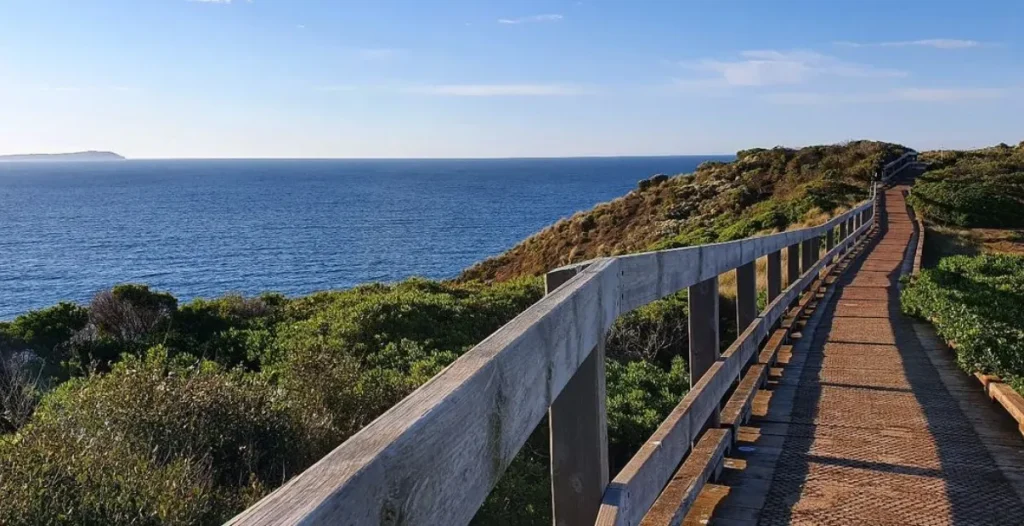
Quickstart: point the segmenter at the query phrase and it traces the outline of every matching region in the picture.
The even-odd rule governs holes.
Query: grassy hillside
[[[1024,228],[1024,216],[1021,212],[1024,207],[1024,141],[1015,147],[1002,144],[994,147],[970,151],[943,151],[925,152],[919,158],[929,164],[929,171],[916,182],[909,203],[928,220],[941,225],[968,228]]]
[[[464,280],[500,281],[523,276],[535,276],[562,265],[598,257],[744,238],[763,231],[782,230],[796,223],[820,221],[822,215],[865,198],[869,180],[882,166],[908,150],[902,146],[872,141],[858,141],[836,145],[807,147],[800,149],[776,148],[739,151],[735,162],[706,162],[692,174],[646,179],[627,195],[561,221],[527,239],[504,254],[484,261],[466,270],[460,277]]]
[[[926,220],[925,269],[904,288],[901,296],[903,312],[929,320],[956,351],[958,364],[968,373],[981,372],[997,374],[1024,394],[1024,229],[1024,142],[1015,147],[1002,145],[971,151],[936,151],[923,153],[919,158],[929,164],[929,170],[916,180],[909,202]]]

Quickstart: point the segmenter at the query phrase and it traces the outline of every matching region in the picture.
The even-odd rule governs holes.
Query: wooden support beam
[[[800,269],[800,243],[796,243],[787,247],[787,287],[799,280],[801,274]]]
[[[674,475],[649,511],[640,522],[640,526],[677,526],[681,524],[706,483],[719,477],[726,455],[733,440],[730,429],[710,429],[703,435],[690,455]]]
[[[815,259],[813,254],[814,250],[813,243],[813,239],[807,239],[801,243],[801,256],[802,254],[801,274],[806,273],[813,266]]]
[[[555,526],[583,524],[591,524],[596,520],[603,494],[609,482],[604,337],[584,361],[549,408],[549,418],[553,522]],[[576,267],[553,271],[545,276],[547,294],[551,293],[559,286],[585,267]]]
[[[758,310],[757,305],[756,261],[752,261],[737,268],[736,273],[737,293],[736,302],[738,334],[742,333],[757,317]]]
[[[769,304],[782,293],[782,286],[781,250],[768,254],[767,259],[767,266],[766,270],[767,276],[767,303]]]
[[[688,288],[688,297],[689,317],[688,321],[689,337],[690,386],[695,386],[703,375],[720,356],[719,334],[719,308],[718,277],[716,276],[693,285]]]

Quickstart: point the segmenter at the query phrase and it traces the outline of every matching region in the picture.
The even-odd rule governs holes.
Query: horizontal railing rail
[[[767,334],[827,263],[845,251],[874,224],[876,189],[872,186],[871,199],[819,226],[730,242],[593,260],[555,270],[547,275],[548,294],[326,456],[232,520],[231,524],[407,524],[468,524],[532,432],[546,415],[550,416],[553,509],[556,524],[591,524],[597,519],[606,524],[638,524],[686,454],[698,432],[717,412],[722,399]],[[618,316],[686,288],[689,292],[691,390],[649,441],[614,479],[609,482],[605,406],[604,339]],[[718,276],[737,270],[737,316],[741,334],[723,355],[718,355]],[[757,314],[756,261],[767,257],[768,307]],[[787,253],[787,287],[782,288],[782,252]],[[823,237],[828,242],[823,256],[820,249]]]
[[[882,170],[880,177],[883,182],[888,182],[897,174],[907,167],[917,163],[918,152],[912,150],[905,153],[895,160],[885,165]]]

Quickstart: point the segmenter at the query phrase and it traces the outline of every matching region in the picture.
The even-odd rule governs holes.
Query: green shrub
[[[1024,205],[1024,172],[1007,176],[975,179],[953,178],[921,181],[915,185],[911,194],[910,204],[930,220],[943,224],[969,228],[1011,228],[1024,227],[1024,214],[1019,213]]]
[[[1024,227],[1024,216],[1018,212],[1024,204],[1024,147],[999,146],[969,151],[950,151],[928,152],[920,157],[929,164],[929,171],[919,178],[912,191],[909,201],[913,207],[931,221],[947,225],[969,228],[1013,228]]]
[[[187,366],[182,359],[170,360],[165,349],[156,347],[143,358],[128,356],[108,373],[71,380],[46,397],[30,423],[0,443],[0,524],[206,524],[220,522],[300,469],[301,444],[289,415],[279,408],[278,392],[255,378],[225,371],[211,361]]]
[[[16,348],[22,348],[31,350],[50,365],[56,366],[70,358],[68,342],[78,332],[85,328],[89,315],[88,310],[72,303],[63,302],[45,309],[31,311],[16,318],[2,329],[8,339],[6,346],[11,350],[21,350]],[[4,344],[0,342],[0,351],[2,353]]]
[[[1020,314],[1024,309],[1024,257],[1007,255],[982,255],[973,257],[955,256],[943,259],[936,268],[923,270],[903,291],[901,296],[903,312],[930,320],[940,335],[952,344],[956,351],[958,364],[969,373],[977,371],[997,374],[1018,385],[1024,376],[1024,322]]]
[[[613,453],[620,466],[633,455],[681,400],[689,388],[689,379],[685,361],[682,357],[674,357],[670,368],[665,368],[649,362],[639,361],[624,363],[612,360],[607,361],[606,366],[608,397],[608,415],[609,437]]]

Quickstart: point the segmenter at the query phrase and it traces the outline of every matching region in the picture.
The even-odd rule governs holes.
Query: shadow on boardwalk
[[[758,515],[758,524],[887,524],[1024,525],[1024,504],[990,453],[973,421],[961,408],[965,397],[973,400],[981,393],[950,390],[938,370],[948,365],[932,361],[915,332],[913,323],[901,315],[897,285],[912,227],[898,188],[888,191],[880,215],[880,230],[836,285],[833,297],[823,306],[820,321],[808,344],[797,345],[791,365],[800,367],[785,370],[772,395],[772,402],[792,397],[786,408],[770,407],[761,424],[785,423],[785,433],[764,504]],[[990,440],[1019,448],[1019,437],[1003,434]],[[799,372],[798,378],[784,377]]]

